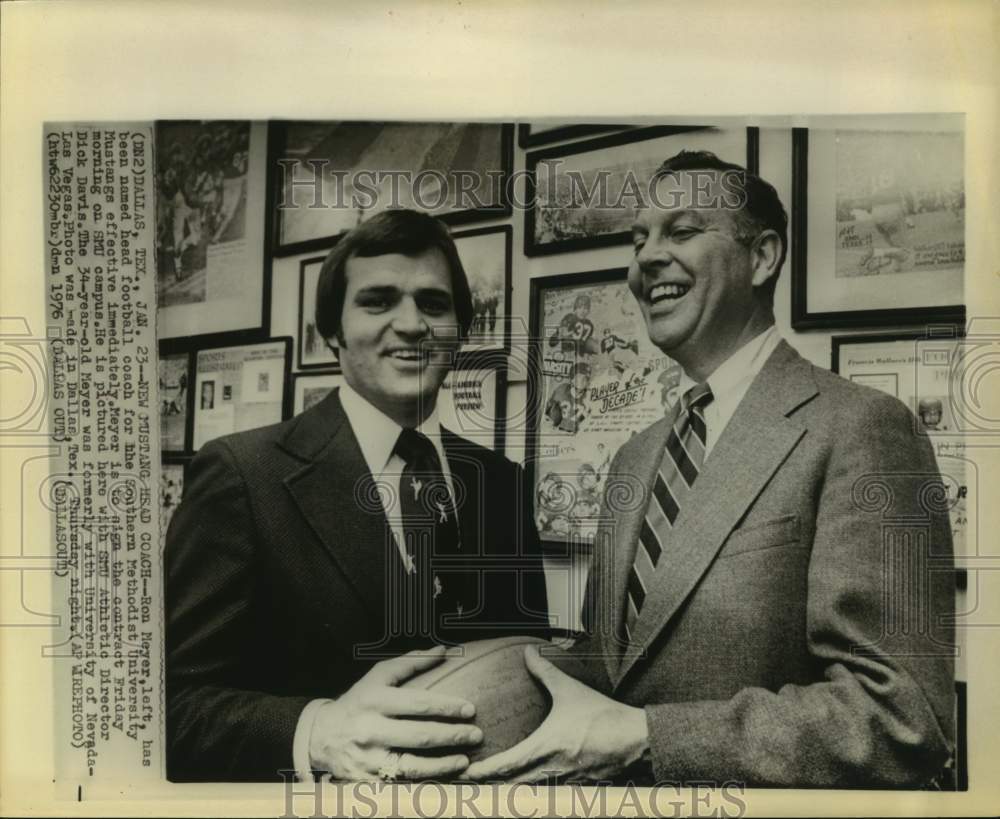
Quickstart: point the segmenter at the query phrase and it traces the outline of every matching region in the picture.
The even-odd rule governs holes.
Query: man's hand
[[[310,741],[310,757],[313,768],[329,771],[335,779],[352,780],[445,778],[456,775],[468,766],[468,757],[461,754],[433,757],[418,755],[410,751],[475,745],[482,741],[482,732],[477,726],[452,720],[468,720],[475,715],[475,706],[464,699],[416,689],[401,690],[398,685],[413,676],[437,665],[444,659],[445,649],[439,646],[428,651],[414,652],[378,663],[340,698],[320,707],[313,724]]]
[[[524,655],[528,670],[549,690],[553,701],[552,710],[536,731],[514,747],[469,766],[461,778],[481,780],[503,779],[514,782],[540,781],[551,775],[597,780],[613,776],[640,759],[648,747],[648,734],[645,712],[610,699],[567,675],[539,654],[537,647],[528,647]]]

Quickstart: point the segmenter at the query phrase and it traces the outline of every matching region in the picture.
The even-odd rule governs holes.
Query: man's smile
[[[658,282],[649,287],[646,292],[646,300],[650,314],[654,316],[672,312],[691,289],[691,285],[678,282]]]
[[[408,347],[396,347],[388,349],[384,355],[389,358],[395,363],[406,369],[417,369],[425,366],[431,361],[431,350],[428,348]]]

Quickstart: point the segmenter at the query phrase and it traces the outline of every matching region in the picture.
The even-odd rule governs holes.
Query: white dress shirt
[[[712,391],[713,398],[704,409],[704,414],[707,431],[706,458],[730,421],[743,397],[769,357],[782,339],[774,324],[740,348],[718,367],[706,380]],[[684,372],[679,384],[679,395],[683,394],[697,383]]]
[[[405,462],[394,450],[396,443],[403,428],[362,396],[345,382],[339,389],[340,400],[369,470],[379,489],[381,501],[395,539],[396,547],[405,566],[415,572],[412,558],[406,551],[401,508],[391,500],[400,497],[400,481]],[[293,760],[299,780],[307,781],[311,778],[309,750],[313,723],[320,707],[331,700],[317,699],[309,702],[300,714],[293,741]],[[437,407],[416,429],[431,441],[441,463],[442,471],[453,505],[455,496],[451,473],[441,440],[441,429]],[[371,544],[371,548],[380,548],[380,544]]]

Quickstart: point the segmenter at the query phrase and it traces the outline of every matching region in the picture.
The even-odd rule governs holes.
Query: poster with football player
[[[542,339],[538,397],[541,402],[536,440],[535,483],[536,521],[543,538],[552,540],[593,540],[608,467],[618,448],[634,434],[669,412],[676,400],[681,369],[649,342],[641,316],[625,280],[624,270],[598,274],[578,274],[547,280],[538,294],[537,330]]]

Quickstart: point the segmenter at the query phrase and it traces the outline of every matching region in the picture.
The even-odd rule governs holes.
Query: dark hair
[[[439,220],[424,213],[406,209],[388,209],[362,223],[343,236],[324,261],[318,277],[315,314],[317,330],[325,340],[335,336],[342,345],[341,322],[346,290],[346,264],[351,257],[365,258],[391,254],[401,254],[412,257],[437,247],[443,252],[449,267],[453,299],[461,337],[466,338],[472,323],[473,310],[470,286],[453,240],[446,226]]]
[[[775,274],[761,287],[772,303],[776,283],[787,254],[788,240],[788,215],[775,189],[771,184],[737,164],[724,161],[709,151],[689,151],[683,150],[662,163],[651,178],[651,184],[662,178],[679,172],[695,170],[712,170],[731,173],[730,182],[735,184],[744,194],[742,207],[734,213],[739,239],[749,247],[764,230],[772,230],[780,237],[781,249]]]

